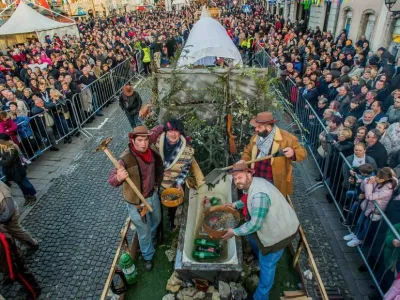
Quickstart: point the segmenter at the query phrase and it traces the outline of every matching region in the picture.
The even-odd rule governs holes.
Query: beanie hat
[[[174,118],[170,118],[166,123],[164,126],[164,131],[166,132],[171,130],[175,130],[179,132],[182,135],[184,135],[184,126],[182,122],[182,121],[179,120]]]

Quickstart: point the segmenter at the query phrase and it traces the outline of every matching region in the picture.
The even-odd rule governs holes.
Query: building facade
[[[385,47],[396,56],[400,56],[400,43],[394,43],[394,37],[400,34],[400,15],[394,17],[392,12],[389,12],[383,0],[351,0],[339,1],[333,0],[327,1],[321,0],[319,5],[313,3],[308,9],[304,9],[304,5],[298,0],[283,0],[271,1],[267,8],[273,13],[280,13],[286,18],[292,21],[299,20],[304,20],[312,30],[318,27],[323,31],[329,31],[333,33],[335,37],[343,30],[346,30],[348,37],[355,42],[359,40],[362,35],[365,35],[370,44],[371,49],[375,51],[380,47]],[[400,10],[400,0],[398,0],[392,10],[396,11]]]

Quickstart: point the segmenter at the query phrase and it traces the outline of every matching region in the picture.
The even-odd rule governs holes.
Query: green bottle
[[[120,258],[120,266],[128,283],[128,284],[132,284],[136,282],[137,280],[137,271],[132,259],[129,253],[123,253]]]
[[[211,206],[215,206],[220,204],[218,199],[216,197],[212,197],[210,201],[211,205]]]
[[[197,246],[197,251],[203,252],[218,253],[219,253],[219,249],[217,249],[213,247],[209,247]]]
[[[205,239],[195,239],[194,243],[195,243],[196,246],[201,246],[210,247],[218,249],[221,249],[222,246],[219,243],[215,242]]]
[[[215,253],[199,251],[194,251],[193,253],[193,257],[197,259],[209,259],[221,257],[219,253]]]

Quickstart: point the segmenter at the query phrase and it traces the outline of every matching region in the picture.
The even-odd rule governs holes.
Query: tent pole
[[[7,10],[12,7],[15,3],[16,2],[12,2],[12,3],[5,8],[5,9],[0,12],[0,16]]]

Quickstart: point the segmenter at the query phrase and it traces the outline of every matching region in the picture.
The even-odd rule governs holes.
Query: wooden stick
[[[312,271],[313,271],[315,277],[323,300],[329,300],[325,287],[321,278],[312,253],[310,247],[308,243],[303,229],[301,225],[299,227],[299,231],[301,240],[304,244],[304,246],[307,252]],[[294,207],[289,195],[288,194],[287,199],[291,207],[294,209]]]
[[[123,236],[122,237],[119,243],[111,268],[104,287],[103,292],[100,299],[105,300],[107,297],[108,292],[115,273],[115,270],[117,266],[120,255],[121,254],[124,243],[124,237],[126,237],[130,224],[130,217],[128,217],[126,221],[126,223],[121,234]]]
[[[267,156],[261,157],[257,159],[243,162],[243,163],[248,164],[249,164],[265,160],[270,159],[274,156],[273,155],[269,155]],[[232,169],[234,165],[233,165],[219,169],[222,171],[226,171]]]
[[[125,179],[129,185],[133,190],[139,198],[145,205],[150,212],[153,212],[153,210],[151,206],[146,200],[141,193],[137,188],[130,178],[129,177]],[[104,149],[102,149],[117,169],[120,169],[121,167],[121,166],[115,158],[111,152],[108,148]]]
[[[293,267],[294,269],[297,264],[300,257],[301,252],[304,247],[304,242],[301,240],[300,240],[296,251],[295,256],[293,260]]]

